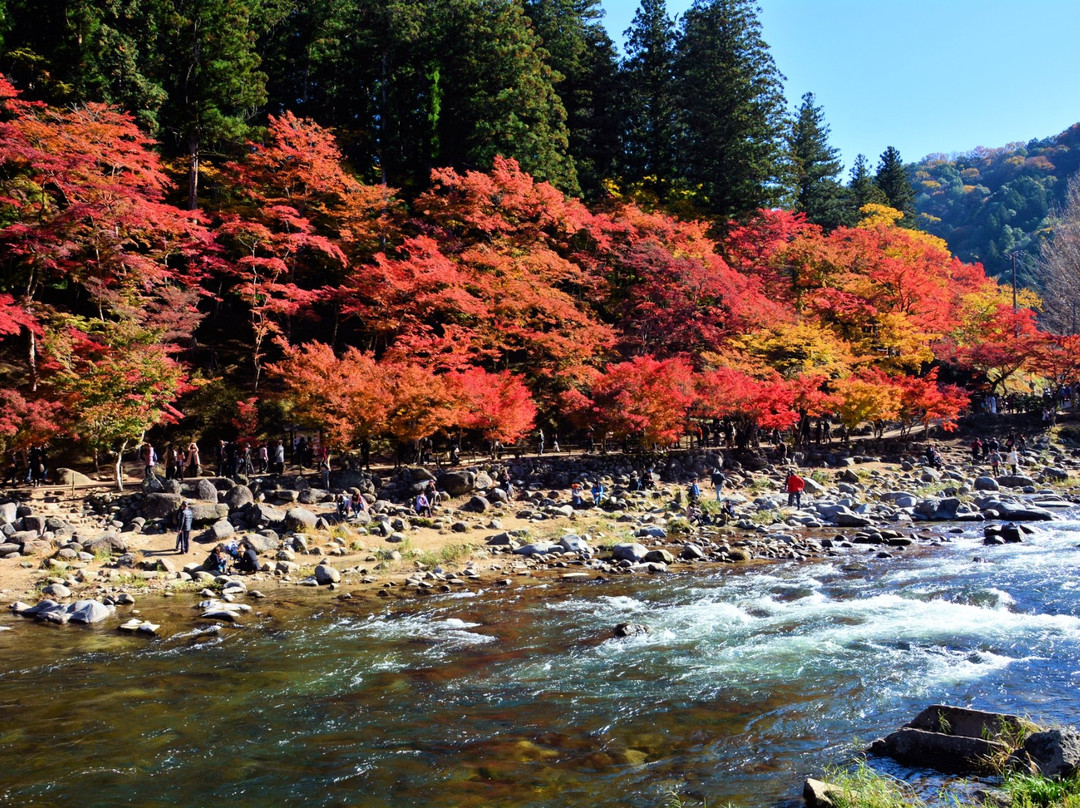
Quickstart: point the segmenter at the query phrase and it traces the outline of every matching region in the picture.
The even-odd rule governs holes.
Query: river
[[[827,561],[755,567],[713,566],[689,573],[570,584],[521,578],[512,590],[387,601],[302,600],[215,635],[194,636],[187,621],[172,620],[159,640],[117,634],[115,628],[51,627],[3,615],[0,636],[0,806],[206,806],[227,802],[248,808],[295,806],[455,806],[660,806],[669,788],[712,805],[769,806],[797,800],[802,777],[847,760],[862,746],[897,727],[929,703],[944,702],[1023,714],[1042,722],[1080,723],[1080,512],[1070,510],[1065,521],[1042,523],[1024,544],[984,548],[976,525],[930,549],[884,560],[864,546]],[[648,624],[651,634],[611,640],[611,627],[626,621]]]

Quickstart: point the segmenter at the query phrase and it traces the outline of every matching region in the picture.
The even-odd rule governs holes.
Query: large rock
[[[217,503],[218,499],[218,489],[209,479],[199,479],[195,486],[195,495],[199,500]]]
[[[84,545],[85,551],[95,554],[103,553],[110,554],[125,554],[128,550],[126,542],[117,535],[112,533],[107,533],[99,536]]]
[[[836,525],[842,527],[866,527],[871,525],[872,521],[867,517],[846,510],[838,512],[833,518]]]
[[[5,502],[0,505],[0,525],[8,525],[14,522],[18,517],[18,508],[15,502]]]
[[[439,475],[437,481],[437,487],[453,496],[461,496],[474,490],[475,476],[472,472],[464,471],[453,471],[451,472],[445,472]]]
[[[305,508],[294,507],[287,510],[285,517],[285,527],[290,530],[307,529],[314,529],[319,518],[313,512]]]
[[[1051,521],[1055,519],[1053,513],[1045,508],[1029,505],[1022,505],[994,500],[982,503],[983,512],[993,512],[987,515],[995,514],[999,519],[1011,521]]]
[[[193,524],[202,526],[211,524],[219,520],[227,518],[229,514],[228,506],[223,503],[212,503],[196,502],[190,504],[193,515]]]
[[[228,507],[230,511],[238,510],[254,501],[254,497],[250,488],[245,485],[236,485],[228,491],[224,498],[224,502]]]
[[[179,494],[163,493],[150,493],[145,496],[142,508],[142,515],[148,519],[155,519],[170,518],[179,511],[183,499]]]
[[[315,567],[314,574],[316,581],[320,586],[325,586],[341,581],[341,574],[339,570],[324,562]]]
[[[550,542],[538,542],[524,545],[513,550],[514,554],[526,556],[540,555],[544,555],[561,549],[560,545]]]
[[[461,506],[461,510],[476,513],[485,513],[491,508],[489,500],[482,496],[474,495],[466,503]]]
[[[282,544],[276,534],[270,536],[266,531],[261,533],[249,534],[245,537],[249,544],[260,554],[272,552],[278,550]]]
[[[1080,733],[1070,728],[1054,728],[1046,731],[1034,733],[1026,739],[1022,748],[1015,753],[1011,762],[1034,773],[1038,773],[1046,777],[1072,778],[1080,766]]]
[[[559,543],[563,550],[569,552],[576,552],[591,555],[592,551],[585,538],[571,533],[560,538]]]
[[[643,561],[649,552],[646,547],[638,543],[621,543],[613,546],[612,551],[612,556],[615,561],[626,560],[634,562],[639,562]]]
[[[1017,488],[1022,488],[1035,485],[1034,479],[1025,475],[1005,475],[997,477],[997,481],[1002,487]]]
[[[991,477],[987,476],[978,476],[974,482],[974,489],[978,491],[999,491],[1001,487],[997,481]]]
[[[809,808],[833,808],[836,802],[843,799],[844,793],[843,788],[812,778],[807,778],[804,783],[803,794],[804,803]]]
[[[285,511],[267,504],[254,502],[243,508],[243,515],[248,524],[254,527],[259,528],[270,526],[279,526],[284,524],[286,515]]]
[[[1010,751],[1005,744],[987,739],[940,733],[911,728],[903,728],[883,738],[874,741],[869,750],[872,754],[890,757],[907,766],[926,767],[949,773],[966,774],[980,771],[986,761],[992,758],[1007,755]]]
[[[90,624],[99,622],[106,619],[115,613],[115,607],[106,605],[100,602],[92,600],[79,600],[67,607],[67,611],[71,622]]]
[[[672,564],[675,560],[673,555],[665,549],[655,549],[650,551],[645,555],[644,560],[646,562],[652,562],[666,564]]]
[[[57,468],[54,472],[54,479],[57,484],[65,486],[88,486],[96,484],[93,480],[86,475],[68,468]]]
[[[231,536],[235,533],[235,527],[227,520],[223,519],[213,523],[207,531],[206,541],[211,542],[219,542]]]

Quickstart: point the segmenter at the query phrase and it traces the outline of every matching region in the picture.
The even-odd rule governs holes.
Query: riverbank
[[[971,461],[967,437],[934,442],[942,456],[942,468],[930,468],[918,454],[920,444],[888,444],[872,455],[866,447],[819,446],[794,456],[797,465],[778,464],[767,452],[748,454],[708,449],[648,458],[625,456],[534,457],[479,464],[440,476],[425,469],[384,470],[372,475],[338,472],[330,490],[320,490],[317,475],[186,482],[186,493],[114,494],[54,488],[19,491],[1,514],[10,518],[4,533],[23,535],[22,549],[0,558],[0,597],[9,603],[90,599],[127,606],[116,619],[151,600],[191,615],[191,603],[227,594],[232,601],[288,600],[301,587],[314,598],[414,598],[435,592],[511,588],[532,577],[582,582],[620,575],[653,574],[783,559],[816,559],[840,554],[888,559],[944,540],[951,522],[991,518],[1051,518],[1055,502],[1077,501],[1080,466],[1071,436],[1057,432],[1031,433],[1023,459],[1023,474],[992,477],[986,464]],[[246,537],[259,546],[263,571],[245,576],[219,576],[200,569],[214,543]],[[728,525],[691,525],[684,510],[689,482],[699,481],[706,515],[718,512],[710,471],[722,463],[727,481],[721,494],[735,509]],[[197,495],[201,525],[187,555],[176,553],[171,517],[183,496]],[[432,517],[418,518],[408,506],[412,492],[430,479],[444,491]],[[366,493],[370,512],[350,519],[337,518],[334,497],[340,489]],[[571,483],[603,482],[607,498],[603,507],[572,507]],[[781,489],[786,472],[797,467],[808,483],[802,508],[788,507]],[[514,481],[517,498],[505,502],[493,480],[505,469]],[[634,475],[649,475],[649,488],[634,491]]]

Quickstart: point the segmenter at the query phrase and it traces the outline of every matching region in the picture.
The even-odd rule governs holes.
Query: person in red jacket
[[[801,509],[801,494],[805,487],[805,481],[793,471],[786,477],[785,488],[788,494],[788,506],[794,506]]]

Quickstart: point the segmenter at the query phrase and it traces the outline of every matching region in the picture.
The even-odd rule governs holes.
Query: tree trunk
[[[124,481],[122,464],[123,462],[123,455],[128,441],[124,440],[121,444],[116,454],[115,475],[115,481],[117,485],[117,490],[122,493],[124,490]]]
[[[189,140],[189,158],[188,181],[188,209],[193,210],[198,210],[198,177],[200,157],[200,143],[198,133],[191,133]]]

